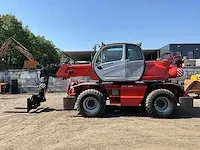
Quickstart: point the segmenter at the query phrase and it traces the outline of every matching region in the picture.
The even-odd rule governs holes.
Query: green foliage
[[[36,36],[27,28],[29,27],[23,27],[22,22],[17,19],[14,15],[10,15],[6,14],[7,15],[0,15],[0,46],[10,37],[12,37],[22,44],[22,45],[28,49],[28,50],[33,56],[35,60],[45,67],[52,64],[56,65],[60,63],[60,50],[50,41],[41,36]],[[22,68],[24,61],[25,57],[21,54],[13,49],[10,48],[8,56],[9,64],[9,68]]]

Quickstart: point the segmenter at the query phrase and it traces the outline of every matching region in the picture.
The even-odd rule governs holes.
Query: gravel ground
[[[65,95],[65,93],[47,93],[47,102],[43,103],[37,110],[33,110],[29,113],[26,113],[26,98],[31,96],[26,94],[12,95],[0,95],[0,150],[24,150],[28,149],[39,150],[72,150],[83,149],[87,150],[92,149],[98,150],[99,149],[107,150],[138,149],[150,149],[154,150],[167,149],[199,149],[200,145],[200,107],[200,100],[195,100],[195,108],[189,113],[184,112],[178,108],[175,119],[154,119],[142,113],[140,109],[136,108],[123,109],[120,111],[116,108],[118,111],[114,112],[114,108],[107,109],[105,116],[101,118],[84,118],[79,116],[76,111],[64,111],[63,106],[62,99]]]

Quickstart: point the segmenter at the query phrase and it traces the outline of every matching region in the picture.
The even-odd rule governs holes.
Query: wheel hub
[[[95,103],[96,104],[93,100],[89,100],[88,102],[88,106],[91,108],[95,107]]]
[[[98,112],[98,111],[100,107],[98,102],[96,98],[92,97],[86,97],[88,98],[84,99],[83,104],[83,109],[89,113],[93,113]]]
[[[163,108],[166,104],[166,102],[161,100],[160,99],[157,103],[157,105],[159,108]]]
[[[160,97],[156,99],[154,104],[154,108],[159,112],[166,112],[170,110],[170,102],[168,98],[166,97]]]

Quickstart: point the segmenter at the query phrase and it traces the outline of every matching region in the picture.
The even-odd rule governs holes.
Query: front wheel
[[[173,114],[176,109],[177,105],[175,95],[170,91],[166,89],[158,89],[153,91],[152,91],[147,97],[145,105],[147,111],[151,116],[156,117],[164,118],[169,117]]]
[[[95,117],[100,116],[104,113],[106,106],[106,102],[105,98],[102,93],[97,90],[93,89],[89,89],[84,91],[78,96],[77,101],[77,109],[82,116],[87,117]]]

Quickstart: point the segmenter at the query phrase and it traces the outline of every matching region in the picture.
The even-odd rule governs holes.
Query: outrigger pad
[[[31,109],[35,109],[40,106],[41,102],[45,102],[46,100],[43,94],[44,93],[38,93],[40,94],[35,94],[30,97],[32,98],[27,98],[27,111],[28,113]]]
[[[75,96],[66,96],[68,97],[63,97],[63,104],[64,110],[74,110],[76,100]]]
[[[193,99],[192,97],[180,97],[179,100],[179,102],[181,106],[180,107],[184,109],[192,109],[194,104]]]
[[[27,98],[27,112],[28,112],[32,109],[36,109],[39,105],[40,107],[40,97],[37,95],[32,95],[32,97],[31,98]]]

